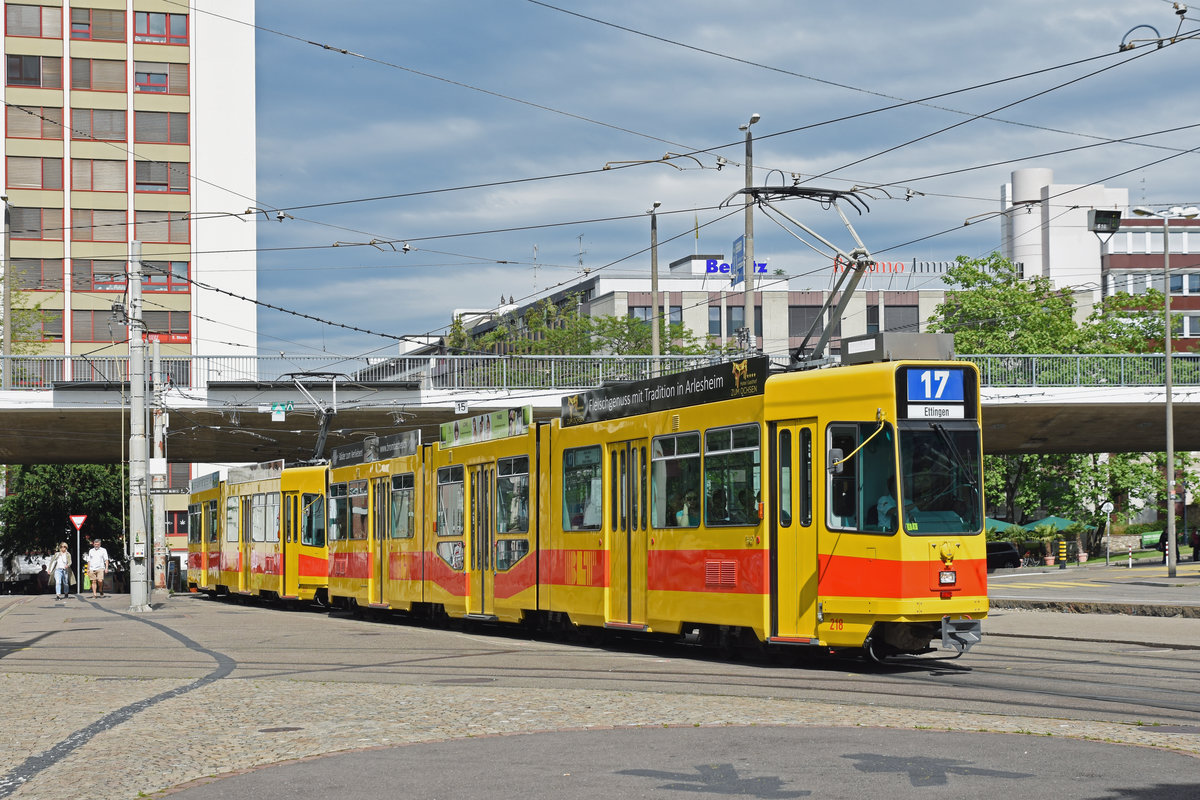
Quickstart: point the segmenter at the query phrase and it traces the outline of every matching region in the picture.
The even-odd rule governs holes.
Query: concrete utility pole
[[[146,550],[147,546],[147,444],[145,426],[145,343],[142,316],[142,263],[141,242],[135,241],[130,244],[128,287],[129,366],[131,393],[129,459],[130,501],[130,539],[131,557],[129,574],[131,611],[149,611],[149,586],[147,580]]]
[[[747,329],[748,350],[757,351],[757,339],[755,331],[754,278],[755,273],[753,227],[753,208],[755,201],[753,196],[748,191],[745,197],[744,290],[744,323]],[[745,188],[750,189],[753,185],[752,125],[761,119],[759,113],[753,113],[746,124],[739,126],[739,130],[745,130]]]
[[[153,421],[153,448],[151,464],[153,552],[153,569],[154,587],[160,589],[167,588],[166,506],[167,470],[165,448],[166,413],[163,406],[163,385],[161,351],[161,343],[156,339],[152,344],[152,383],[154,394],[152,417]]]

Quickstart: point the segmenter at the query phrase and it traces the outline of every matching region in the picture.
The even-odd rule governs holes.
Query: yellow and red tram
[[[214,593],[216,589],[219,566],[219,510],[221,506],[222,483],[218,471],[192,479],[189,484],[190,500],[188,508],[188,547],[187,584],[189,589]]]
[[[362,444],[334,448],[329,468],[328,582],[330,603],[336,607],[384,609],[410,611],[424,600],[425,559],[423,551],[425,539],[423,488],[426,483],[424,457],[418,432],[373,438]]]
[[[328,583],[328,570],[325,509],[327,468],[323,465],[284,468],[283,461],[229,468],[221,493],[221,515],[215,593],[298,601],[325,601]]]
[[[940,645],[963,653],[978,641],[987,608],[978,378],[973,364],[946,360],[879,360],[819,370],[771,373],[768,359],[753,358],[638,382],[616,384],[563,399],[561,418],[533,425],[528,407],[499,411],[442,425],[439,441],[423,445],[412,435],[386,437],[336,452],[328,471],[328,592],[333,605],[429,613],[465,619],[678,636],[703,643],[864,650],[871,658],[926,652]],[[265,489],[231,479],[224,491],[225,539],[240,549],[221,550],[221,585],[232,591],[266,592],[269,569],[256,570],[270,550],[243,539],[244,517]]]

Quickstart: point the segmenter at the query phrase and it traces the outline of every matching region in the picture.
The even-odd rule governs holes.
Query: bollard
[[[1065,540],[1060,540],[1058,544],[1059,570],[1066,570],[1067,544]]]
[[[1128,568],[1132,569],[1132,553],[1133,549],[1132,545],[1129,545],[1128,551],[1128,557],[1129,559],[1128,564]]]

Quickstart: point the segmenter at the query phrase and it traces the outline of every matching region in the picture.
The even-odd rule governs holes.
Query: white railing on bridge
[[[641,380],[654,374],[655,359],[649,356],[520,356],[446,355],[413,357],[332,359],[328,357],[230,356],[196,356],[162,357],[163,370],[174,386],[201,389],[217,383],[274,382],[337,376],[338,383],[407,384],[423,390],[485,389],[587,389],[609,381]],[[958,357],[978,364],[983,387],[1160,386],[1164,380],[1164,354],[1137,355],[966,355]],[[56,384],[115,384],[128,379],[128,359],[120,357],[50,356],[13,356],[0,363],[0,369],[11,369],[12,389],[50,389]],[[1200,356],[1177,354],[1172,359],[1173,380],[1176,385],[1200,385]],[[660,373],[672,373],[713,363],[713,356],[663,356],[658,359]]]
[[[161,360],[163,372],[174,386],[201,389],[220,383],[265,382],[291,382],[295,376],[303,380],[329,380],[335,377],[340,384],[408,384],[424,390],[482,389],[588,389],[610,381],[640,380],[654,375],[656,359],[649,356],[509,356],[463,355],[381,358],[355,358],[252,356],[196,356],[164,356]],[[49,389],[62,384],[119,384],[128,380],[128,358],[118,357],[49,356],[13,356],[0,365],[0,369],[12,369],[10,386],[14,389]],[[719,359],[707,356],[662,356],[657,359],[659,374],[668,374],[707,365]]]
[[[985,387],[1134,387],[1163,386],[1165,373],[1165,355],[1159,354],[1042,355],[960,355],[960,359],[973,361],[979,367],[981,384]],[[1200,386],[1200,356],[1185,353],[1173,354],[1171,371],[1174,385]]]

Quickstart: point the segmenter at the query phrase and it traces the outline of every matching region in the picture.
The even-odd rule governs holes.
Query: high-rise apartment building
[[[124,301],[130,241],[142,241],[144,322],[162,344],[163,355],[254,354],[257,336],[254,308],[245,298],[255,298],[255,226],[245,212],[256,204],[254,0],[26,0],[4,3],[4,160],[0,167],[9,210],[13,306],[40,306],[33,346],[36,352],[53,355],[124,355],[129,330],[114,309]],[[70,359],[64,359],[55,380],[80,380]]]

